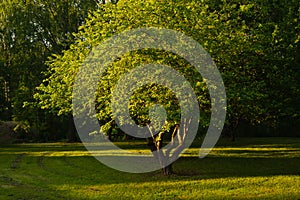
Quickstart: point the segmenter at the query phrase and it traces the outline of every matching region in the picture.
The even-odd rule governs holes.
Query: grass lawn
[[[81,144],[52,143],[40,144],[20,144],[0,146],[0,199],[39,199],[43,200],[48,199],[152,199],[292,199],[296,200],[300,199],[300,138],[239,138],[235,143],[222,139],[210,154],[204,159],[198,159],[199,144],[194,144],[174,165],[175,174],[169,177],[162,176],[160,171],[142,174],[133,174],[116,171],[105,166],[89,154]],[[131,143],[119,143],[118,145],[138,151],[143,151],[142,144],[135,145]]]

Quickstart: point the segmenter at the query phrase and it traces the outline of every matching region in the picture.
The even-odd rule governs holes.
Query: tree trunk
[[[147,138],[146,141],[147,139],[147,144],[149,147],[152,153],[153,152],[157,150],[154,140],[153,142],[153,138]]]
[[[233,130],[231,136],[231,141],[234,142],[236,140],[235,133]]]
[[[235,133],[240,121],[240,117],[239,117],[233,122],[234,124],[233,125],[232,132],[231,137],[232,135],[231,140],[232,141],[234,142],[236,139],[236,134]]]
[[[68,120],[68,142],[78,142],[78,139],[75,126],[74,122],[73,117],[72,115],[69,115]]]
[[[171,175],[172,173],[173,175],[173,171],[172,162],[171,164],[163,168],[162,169],[163,174],[167,176]]]
[[[157,159],[160,164],[162,168],[162,173],[167,176],[173,174],[172,162],[170,165],[164,167],[164,162],[162,157],[166,157],[165,156],[162,152],[158,153],[158,152],[162,147],[162,139],[161,137],[158,141],[154,141],[154,139],[152,138],[147,138],[147,145],[148,145],[150,149],[153,154],[153,156]],[[159,136],[162,137],[162,135]]]

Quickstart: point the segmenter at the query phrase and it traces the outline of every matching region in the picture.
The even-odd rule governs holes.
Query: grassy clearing
[[[207,158],[201,159],[197,158],[199,151],[199,144],[195,143],[174,165],[175,174],[170,177],[163,177],[159,171],[145,174],[132,174],[116,171],[103,165],[90,155],[81,144],[66,144],[62,143],[40,144],[23,144],[4,146],[0,146],[0,199],[105,199],[300,199],[300,138],[243,138],[233,143],[222,139]],[[117,145],[141,152],[146,151],[140,143],[133,147],[130,143],[121,143]]]

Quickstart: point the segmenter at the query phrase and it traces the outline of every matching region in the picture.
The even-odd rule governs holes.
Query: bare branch
[[[155,139],[154,136],[154,135],[152,131],[150,126],[149,125],[148,123],[147,126],[147,127],[149,131],[151,134],[153,141]]]

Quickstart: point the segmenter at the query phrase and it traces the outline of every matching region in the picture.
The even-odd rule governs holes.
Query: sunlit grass
[[[34,144],[21,144],[5,146],[0,146],[0,199],[106,199],[300,199],[300,138],[245,138],[233,143],[222,139],[206,158],[202,159],[198,158],[200,142],[193,144],[174,165],[175,174],[169,177],[162,176],[159,171],[142,174],[133,174],[116,171],[102,164],[87,151],[82,144],[56,143]],[[143,142],[137,141],[133,143],[115,143],[121,147],[126,148],[133,152],[144,154],[149,152]],[[94,152],[99,156],[116,155],[119,153],[107,150],[104,152]]]
[[[145,182],[137,184],[135,183],[103,185],[86,186],[78,185],[66,185],[57,188],[58,190],[65,191],[70,189],[75,192],[70,193],[69,195],[74,198],[78,197],[94,199],[117,199],[121,197],[123,198],[130,199],[134,197],[136,199],[167,199],[165,198],[174,199],[240,199],[263,198],[286,199],[299,196],[299,192],[293,183],[299,183],[299,177],[293,176],[288,177],[278,176],[272,177],[238,178],[224,178],[200,180],[189,180],[154,182]],[[112,187],[117,189],[112,191]]]

